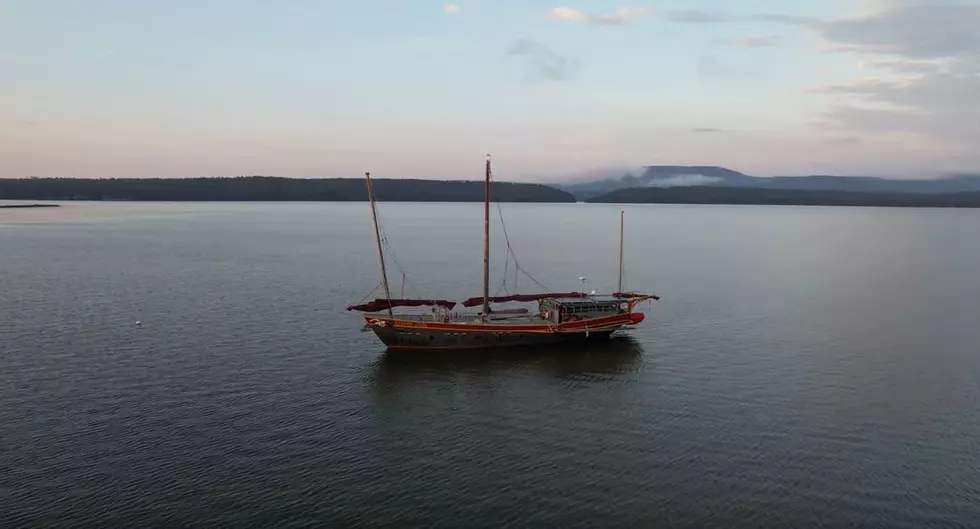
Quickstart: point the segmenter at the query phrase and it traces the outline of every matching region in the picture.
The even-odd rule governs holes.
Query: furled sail
[[[457,303],[453,301],[443,300],[398,299],[376,299],[367,303],[347,307],[348,311],[376,312],[392,308],[403,307],[440,306],[448,310],[454,308]]]
[[[583,298],[590,297],[589,293],[573,292],[571,293],[554,293],[532,294],[519,294],[489,298],[488,302],[494,303],[517,302],[531,302],[551,298]],[[483,302],[483,297],[473,297],[466,300],[461,304],[466,307],[480,306]]]

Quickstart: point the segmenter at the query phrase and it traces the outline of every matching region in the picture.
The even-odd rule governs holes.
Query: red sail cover
[[[391,299],[390,302],[386,299],[375,299],[375,300],[364,304],[346,307],[348,311],[377,312],[391,308],[402,307],[440,306],[451,310],[457,303],[453,301],[443,300],[426,300],[404,299]]]
[[[534,294],[520,294],[505,296],[488,298],[488,301],[493,303],[516,302],[531,302],[549,298],[585,298],[591,296],[588,294],[577,292],[571,293],[556,293]],[[484,297],[473,297],[466,300],[461,304],[466,307],[472,307],[482,305]]]
[[[655,300],[660,300],[659,296],[653,295],[649,295],[632,292],[617,292],[612,294],[613,297],[620,298],[628,298],[626,299],[635,298],[648,297]]]

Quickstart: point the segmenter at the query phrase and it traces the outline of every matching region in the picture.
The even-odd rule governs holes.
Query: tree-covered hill
[[[367,199],[365,180],[357,178],[308,179],[255,176],[219,178],[154,178],[106,179],[46,178],[0,179],[0,199],[43,200],[122,200],[145,201],[363,201]],[[479,181],[445,181],[414,179],[372,179],[376,198],[382,201],[476,202],[484,200],[484,183]],[[491,187],[491,198],[503,202],[575,202],[571,194],[545,185],[499,182]]]

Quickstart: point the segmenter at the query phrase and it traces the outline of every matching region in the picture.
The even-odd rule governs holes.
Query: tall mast
[[[488,154],[486,159],[485,180],[484,242],[483,277],[483,317],[487,318],[490,312],[489,303],[489,228],[490,194],[490,188],[491,168],[490,155]]]
[[[391,305],[391,297],[386,274],[386,270],[383,251],[381,242],[379,226],[377,220],[376,209],[372,184],[369,171],[365,173],[367,190],[371,208],[372,218],[380,263],[381,269],[382,283],[388,303],[388,312],[389,316],[393,317]]]
[[[619,254],[619,258],[618,285],[617,292],[622,292],[623,284],[623,250],[624,228],[624,211],[621,211],[620,224],[620,235]]]

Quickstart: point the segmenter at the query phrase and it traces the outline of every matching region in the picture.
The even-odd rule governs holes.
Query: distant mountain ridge
[[[627,174],[619,178],[610,178],[555,186],[572,194],[579,200],[586,200],[621,189],[644,187],[667,188],[705,186],[733,188],[752,188],[794,190],[893,193],[951,193],[980,191],[980,174],[966,174],[952,175],[939,179],[902,180],[877,177],[824,175],[757,177],[722,167],[712,166],[665,166],[659,165],[644,167],[639,175]]]
[[[926,193],[855,191],[745,187],[698,186],[656,187],[649,186],[620,189],[588,199],[587,202],[602,203],[675,204],[773,205],[807,206],[915,207],[980,208],[980,192]]]

